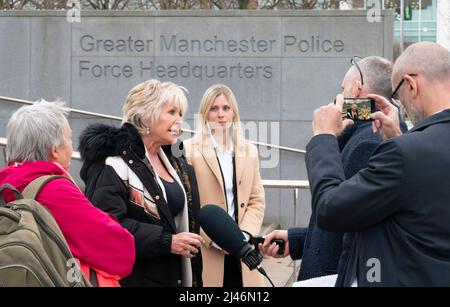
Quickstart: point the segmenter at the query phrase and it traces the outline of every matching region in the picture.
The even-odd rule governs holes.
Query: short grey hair
[[[384,58],[376,56],[370,56],[365,58],[364,58],[358,62],[362,72],[365,84],[367,84],[371,94],[376,94],[388,98],[392,95],[392,88],[391,79],[393,68],[393,63],[390,61]]]
[[[6,156],[8,162],[13,162],[48,161],[52,146],[57,146],[64,145],[64,129],[67,122],[67,112],[64,107],[64,102],[59,101],[53,102],[48,102],[44,100],[39,100],[32,105],[20,107],[11,117],[7,125],[7,141]]]
[[[450,53],[447,49],[436,43],[430,42],[419,42],[411,45],[401,54],[395,63],[393,75],[396,79],[400,79],[397,75],[412,74],[419,74],[429,81],[446,82],[450,79]]]
[[[178,105],[183,115],[187,112],[187,99],[185,95],[186,89],[172,82],[161,82],[155,79],[150,79],[135,86],[129,92],[123,107],[123,116],[122,123],[129,122],[138,130],[141,135],[145,134],[146,128],[150,128],[156,120],[161,114],[162,109],[165,104]],[[143,122],[148,120],[150,127],[146,127]]]

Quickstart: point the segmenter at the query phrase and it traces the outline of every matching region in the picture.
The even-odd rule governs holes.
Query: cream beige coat
[[[253,235],[258,235],[263,221],[265,206],[264,190],[261,181],[257,148],[246,140],[244,144],[235,144],[235,156],[238,210],[238,223],[241,230],[245,230]],[[213,146],[208,135],[197,135],[193,138],[183,142],[188,162],[194,167],[198,183],[201,207],[207,204],[216,204],[227,211],[226,200],[221,173]],[[203,280],[204,286],[223,286],[224,254],[211,246],[211,241],[201,229],[201,234],[207,243],[202,247],[203,267]],[[242,263],[243,286],[264,286],[263,276],[256,270],[251,271]]]

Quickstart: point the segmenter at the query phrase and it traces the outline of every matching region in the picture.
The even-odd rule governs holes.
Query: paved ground
[[[276,287],[290,287],[297,277],[300,263],[300,261],[296,261],[296,272],[294,275],[294,263],[290,257],[276,259],[274,258],[265,257],[262,264],[268,275]],[[269,282],[266,278],[266,286],[271,287]]]

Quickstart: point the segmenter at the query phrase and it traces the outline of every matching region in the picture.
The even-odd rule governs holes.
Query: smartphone
[[[371,121],[370,114],[376,112],[376,108],[374,99],[370,98],[344,98],[344,102],[342,114],[342,120],[348,119],[352,119],[354,121]]]

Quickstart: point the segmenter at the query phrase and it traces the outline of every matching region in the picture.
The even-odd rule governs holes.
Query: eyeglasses
[[[350,61],[350,63],[356,67],[359,72],[361,81],[361,88],[364,84],[363,79],[363,76],[362,71],[357,62],[358,61],[363,58],[359,56],[353,56]]]
[[[395,99],[397,94],[397,93],[401,87],[405,80],[403,77],[402,79],[394,90],[390,98],[390,100]],[[417,74],[408,74],[406,75],[413,76],[417,76]]]

